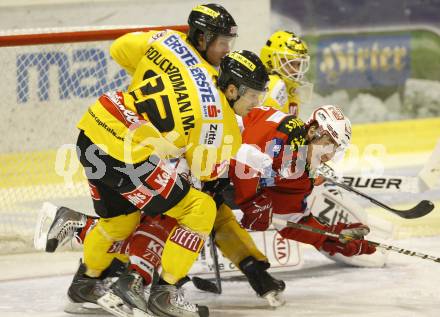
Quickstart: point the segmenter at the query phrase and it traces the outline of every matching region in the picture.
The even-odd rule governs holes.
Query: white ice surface
[[[210,306],[211,316],[371,316],[385,317],[440,316],[440,263],[415,258],[395,253],[391,253],[387,267],[374,269],[341,267],[327,259],[311,248],[304,248],[305,265],[304,269],[276,276],[285,279],[287,286],[284,296],[288,304],[275,310],[269,308],[264,300],[257,298],[246,281],[227,281],[223,283],[223,295],[217,295],[205,293],[197,290],[191,285],[187,284],[186,293],[190,300]],[[66,291],[70,283],[78,257],[78,253],[52,254],[39,254],[0,257],[1,272],[0,293],[0,316],[48,316],[53,317],[70,316],[63,312]],[[440,237],[429,238],[416,238],[394,241],[395,245],[440,257]],[[51,270],[60,275],[52,277],[30,277],[48,274]]]

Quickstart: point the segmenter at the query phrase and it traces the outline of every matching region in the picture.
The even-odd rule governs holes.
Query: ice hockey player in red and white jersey
[[[351,137],[351,124],[338,107],[331,105],[325,105],[316,109],[306,123],[295,117],[268,107],[261,107],[255,108],[243,119],[244,129],[242,134],[243,144],[249,145],[247,157],[255,157],[259,155],[268,155],[273,159],[272,166],[263,173],[258,172],[245,164],[236,161],[231,167],[229,172],[235,193],[235,202],[244,213],[240,223],[246,228],[258,231],[265,231],[272,222],[272,217],[338,233],[348,234],[356,239],[349,241],[342,241],[319,234],[297,229],[276,226],[283,237],[312,245],[319,250],[326,251],[332,255],[338,253],[348,257],[363,254],[371,254],[375,252],[375,247],[368,244],[363,238],[369,231],[369,227],[361,223],[354,223],[348,224],[340,222],[333,225],[323,223],[316,217],[311,214],[311,210],[307,208],[306,199],[313,190],[315,183],[314,173],[321,164],[330,161],[337,151],[342,151],[349,145]]]
[[[313,85],[305,79],[305,75],[309,68],[310,58],[308,47],[305,41],[296,34],[289,31],[278,30],[270,36],[265,45],[261,50],[260,57],[264,63],[270,75],[269,90],[263,106],[272,107],[288,114],[299,116],[302,104],[310,99]],[[334,224],[336,219],[346,222],[361,222],[367,224],[375,235],[379,235],[381,239],[390,239],[393,234],[393,227],[390,222],[368,215],[361,205],[351,198],[349,194],[334,188],[335,186],[327,182],[321,186],[316,186],[308,198],[312,212],[316,216],[327,222]],[[327,252],[320,250],[323,254],[332,260],[346,265],[366,267],[382,267],[386,262],[387,252],[378,252],[371,256],[346,257],[340,254],[331,255]],[[319,172],[333,172],[329,166],[321,166]]]

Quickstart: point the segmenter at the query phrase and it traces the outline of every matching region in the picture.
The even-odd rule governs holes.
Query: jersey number
[[[155,95],[165,90],[164,82],[161,77],[157,76],[158,77],[153,77],[147,81],[145,85],[141,86],[139,89],[142,95],[149,98],[141,100],[137,98],[135,91],[129,92],[135,100],[135,106],[138,113],[145,113],[148,117],[149,121],[161,132],[169,132],[173,130],[175,126],[170,103],[168,96],[165,94]],[[166,116],[162,118],[159,106],[161,106]]]

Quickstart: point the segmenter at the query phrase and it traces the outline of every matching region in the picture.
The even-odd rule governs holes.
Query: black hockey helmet
[[[265,92],[269,78],[266,68],[258,56],[253,52],[245,50],[241,50],[239,51],[235,51],[228,54],[222,59],[219,71],[218,84],[219,88],[224,91],[229,84],[233,84],[238,88],[242,86]]]
[[[230,13],[221,5],[211,3],[209,4],[199,5],[193,8],[188,18],[189,29],[188,36],[188,40],[197,48],[199,34],[203,33],[205,36],[208,43],[215,39],[216,35],[222,35],[236,37],[237,35],[237,25]]]

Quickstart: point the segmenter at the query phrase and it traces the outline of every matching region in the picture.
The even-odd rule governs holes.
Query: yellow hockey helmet
[[[261,59],[270,73],[276,73],[284,79],[296,81],[299,81],[303,78],[309,67],[310,57],[308,54],[308,49],[306,43],[303,41],[293,33],[288,31],[277,31],[271,35],[271,36],[262,49],[260,55]]]

